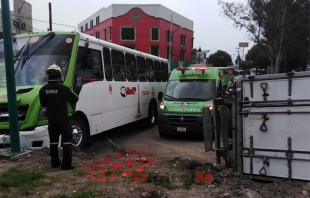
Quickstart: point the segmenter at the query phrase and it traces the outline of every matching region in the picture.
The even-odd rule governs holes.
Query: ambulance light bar
[[[190,70],[201,71],[203,75],[206,69],[207,70],[210,68],[206,67],[177,67],[179,68],[175,68],[177,69],[175,70],[182,71],[182,73],[183,75],[186,70]]]

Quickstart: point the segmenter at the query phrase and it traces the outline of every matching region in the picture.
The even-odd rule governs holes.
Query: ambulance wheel
[[[87,146],[88,140],[88,134],[87,129],[85,124],[82,120],[82,119],[76,116],[72,116],[71,121],[72,139],[73,146],[77,147],[81,149],[85,148]]]
[[[153,128],[155,126],[157,119],[156,108],[154,104],[152,102],[149,106],[148,113],[147,124],[148,128]]]

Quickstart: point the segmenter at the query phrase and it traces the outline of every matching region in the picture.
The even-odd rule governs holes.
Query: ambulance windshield
[[[171,80],[173,81],[169,81],[166,90],[165,95],[166,95],[164,99],[168,101],[173,99],[170,97],[176,98],[182,100],[187,100],[202,101],[211,100],[213,95],[212,96],[213,91],[212,86],[212,81],[208,80]]]

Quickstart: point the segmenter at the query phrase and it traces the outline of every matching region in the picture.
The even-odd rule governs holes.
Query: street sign
[[[239,42],[239,47],[248,47],[248,42]]]

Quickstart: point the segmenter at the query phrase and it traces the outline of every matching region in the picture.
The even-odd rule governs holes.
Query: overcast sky
[[[79,23],[103,7],[107,7],[113,4],[160,4],[180,14],[194,22],[194,48],[199,48],[200,46],[202,50],[210,50],[210,53],[214,53],[218,50],[224,50],[232,56],[234,62],[238,53],[236,48],[239,46],[239,42],[249,42],[249,47],[244,49],[244,56],[254,43],[249,39],[248,34],[245,30],[240,30],[233,27],[233,22],[225,17],[221,11],[220,7],[217,3],[217,0],[129,0],[75,0],[25,0],[32,5],[32,14],[34,31],[41,31],[46,30],[49,26],[49,1],[52,6],[52,23],[63,24],[64,26],[53,24],[53,30],[74,30],[78,31],[77,27]],[[245,0],[235,0],[237,2],[245,2]],[[240,56],[242,56],[242,47],[240,50]],[[231,3],[233,0],[225,0]]]

